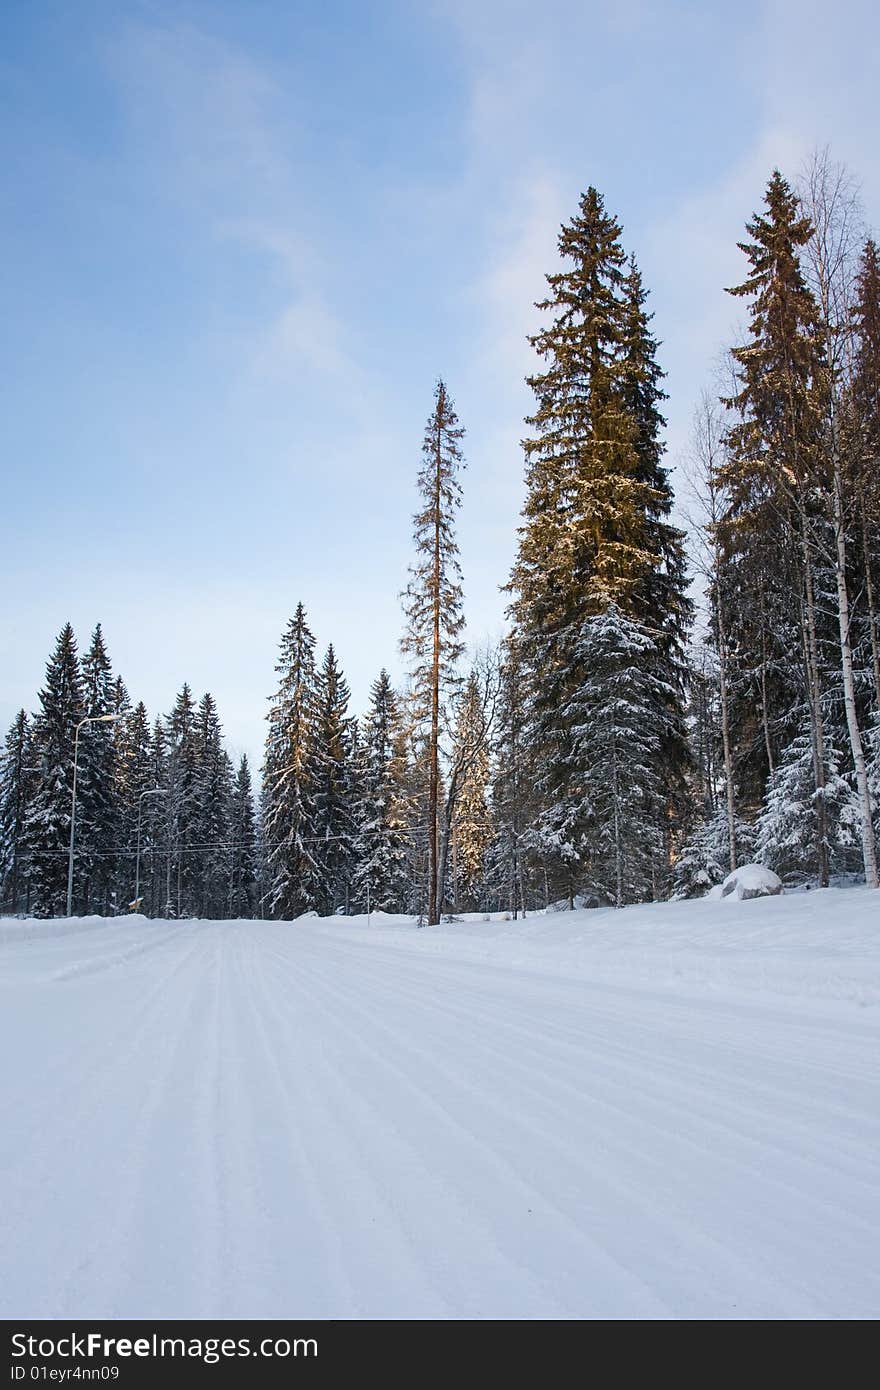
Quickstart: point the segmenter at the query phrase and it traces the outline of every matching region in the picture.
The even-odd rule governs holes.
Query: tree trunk
[[[612,791],[614,812],[613,813],[613,827],[615,851],[615,882],[616,890],[615,905],[618,909],[623,907],[623,886],[622,859],[620,839],[619,795],[616,751],[613,747],[613,784]]]
[[[766,612],[762,611],[761,656],[760,684],[761,688],[761,709],[762,727],[768,764],[768,772],[771,776],[775,770],[775,762],[769,725],[768,712],[767,681],[766,677],[767,665],[766,640]],[[762,609],[764,609],[762,593]]]
[[[852,756],[856,774],[861,820],[862,850],[866,884],[874,889],[878,887],[877,861],[871,802],[864,751],[858,720],[855,695],[852,652],[850,637],[849,601],[846,579],[846,540],[844,522],[843,487],[839,463],[835,459],[833,485],[833,500],[836,547],[836,573],[841,663],[844,691],[844,702]]]
[[[428,926],[439,924],[439,904],[438,877],[440,848],[439,843],[439,687],[440,680],[441,566],[440,544],[441,538],[441,441],[440,413],[438,408],[435,471],[433,575],[433,629],[431,695],[431,716],[429,790],[429,870]]]
[[[438,888],[437,893],[437,920],[439,921],[444,904],[444,897],[447,874],[449,849],[452,842],[452,828],[455,810],[455,803],[457,798],[458,770],[453,769],[444,809],[442,837],[439,833],[439,806],[438,810],[438,841],[439,849],[437,875]]]
[[[726,635],[721,598],[716,589],[716,618],[718,630],[719,668],[719,682],[721,709],[722,743],[726,790],[726,809],[728,832],[729,862],[731,873],[737,868],[737,856],[735,810],[729,719],[729,697],[727,675],[727,654]]]
[[[809,710],[811,727],[815,785],[817,797],[817,862],[819,886],[825,889],[829,883],[829,870],[827,844],[827,809],[825,803],[825,764],[824,731],[821,707],[821,692],[818,669],[818,647],[815,616],[815,601],[812,573],[812,566],[806,532],[806,517],[801,509],[801,533],[804,570],[804,607],[802,617],[804,639]]]

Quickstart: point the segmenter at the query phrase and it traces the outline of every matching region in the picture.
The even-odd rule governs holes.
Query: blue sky
[[[116,666],[153,714],[169,707],[183,679],[216,695],[232,748],[258,756],[280,631],[301,598],[321,646],[333,640],[361,708],[381,664],[398,673],[399,591],[405,583],[421,436],[437,374],[445,376],[469,436],[461,541],[471,640],[499,633],[522,490],[521,440],[535,301],[554,262],[556,232],[590,182],[604,192],[644,270],[667,374],[670,462],[685,448],[692,409],[736,323],[737,308],[722,290],[742,274],[736,243],[775,163],[793,178],[812,147],[828,144],[860,180],[869,224],[880,220],[875,74],[880,70],[880,22],[873,4],[745,0],[745,4],[465,0],[151,2],[6,0],[0,10],[0,95],[3,447],[0,644],[0,723],[35,703],[47,652],[68,617],[84,643],[100,619]]]

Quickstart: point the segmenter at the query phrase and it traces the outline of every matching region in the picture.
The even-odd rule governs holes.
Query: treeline
[[[258,906],[259,847],[250,768],[246,756],[235,767],[224,748],[216,702],[208,692],[196,704],[189,686],[183,686],[170,713],[151,722],[143,702],[132,705],[124,680],[113,674],[100,623],[82,660],[71,625],[62,629],[48,665],[36,715],[20,711],[7,735],[0,775],[0,899],[3,911],[46,916],[64,915],[66,907],[74,770],[76,760],[76,823],[72,907],[75,914],[109,914],[137,907],[152,916],[251,917]]]
[[[689,480],[695,508],[689,535],[673,521],[673,493],[664,457],[663,376],[641,273],[617,220],[591,187],[559,237],[559,264],[547,279],[525,442],[527,496],[508,588],[510,628],[500,648],[463,665],[464,595],[455,530],[462,494],[464,434],[445,383],[439,381],[425,431],[401,646],[410,674],[400,690],[380,671],[363,718],[351,714],[349,689],[332,644],[321,658],[301,604],[282,635],[257,808],[246,760],[233,769],[210,694],[196,704],[185,685],[170,714],[152,723],[112,674],[99,627],[81,663],[70,627],[61,633],[35,717],[17,716],[0,767],[0,891],[4,910],[50,915],[64,911],[75,733],[80,728],[74,910],[108,912],[138,904],[151,915],[294,918],[304,913],[407,912],[433,924],[445,912],[504,909],[516,915],[559,899],[624,903],[701,893],[739,863],[756,858],[787,876],[827,884],[834,873],[861,873],[875,887],[880,775],[880,262],[846,173],[821,155],[795,189],[776,171],[746,232],[744,280],[729,290],[747,310],[743,338],[728,352],[726,378],[697,412]],[[693,568],[704,581],[694,603]]]
[[[246,755],[234,766],[225,749],[215,700],[207,693],[197,702],[184,684],[170,713],[151,722],[143,703],[132,706],[125,683],[113,673],[99,624],[81,661],[71,625],[63,628],[49,661],[38,713],[19,712],[7,736],[0,771],[0,888],[3,912],[47,917],[65,914],[74,770],[76,761],[76,827],[72,907],[76,916],[139,910],[150,916],[208,918],[295,917],[305,913],[387,911],[427,916],[429,850],[426,817],[431,762],[408,696],[399,695],[383,669],[373,684],[368,712],[361,721],[349,714],[349,688],[331,645],[317,664],[314,638],[301,604],[281,640],[278,689],[271,703],[259,816]],[[449,848],[447,905],[473,909],[490,893],[488,863],[492,830],[486,795],[489,751],[488,703],[494,698],[495,668],[489,656],[476,664],[456,695],[457,720],[452,733],[452,787],[443,786],[443,836]]]

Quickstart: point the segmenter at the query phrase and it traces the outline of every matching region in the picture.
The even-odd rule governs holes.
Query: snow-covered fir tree
[[[880,251],[873,238],[868,238],[863,245],[856,277],[855,292],[852,312],[856,330],[856,358],[853,384],[863,431],[870,450],[880,447]]]
[[[875,832],[880,840],[880,712],[872,716],[865,733],[865,738],[869,784],[869,789],[874,815]]]
[[[588,885],[599,888],[616,906],[657,896],[657,880],[663,847],[661,821],[664,793],[661,759],[663,729],[655,714],[662,705],[661,679],[653,673],[651,658],[657,647],[648,631],[611,604],[604,612],[584,621],[577,652],[579,667],[589,675],[570,698],[566,712],[580,778],[579,789],[584,811],[580,853]]]
[[[490,769],[490,712],[487,708],[486,692],[478,672],[474,669],[467,679],[457,706],[456,724],[453,736],[450,776],[452,803],[450,822],[451,849],[448,857],[451,901],[454,911],[476,911],[482,906],[485,893],[488,853],[494,834],[489,797]]]
[[[815,505],[822,405],[817,385],[822,375],[820,315],[805,278],[801,255],[814,232],[789,184],[776,170],[767,185],[764,209],[747,222],[748,241],[739,244],[748,262],[747,278],[728,292],[749,303],[749,327],[746,341],[732,350],[736,390],[724,403],[734,414],[727,433],[727,457],[719,472],[730,502],[720,529],[728,563],[727,574],[739,578],[740,590],[727,596],[734,658],[739,648],[760,656],[761,688],[745,694],[751,705],[763,713],[767,774],[778,766],[779,749],[773,747],[772,727],[781,730],[780,744],[787,745],[797,732],[793,711],[807,709],[815,782],[816,870],[820,884],[828,884],[824,784],[826,761],[822,707],[824,691],[818,596],[819,538]],[[740,688],[734,660],[734,697]],[[747,629],[737,631],[743,618]]]
[[[258,853],[255,812],[249,763],[246,755],[241,756],[231,797],[229,834],[230,841],[229,917],[251,919],[256,915],[258,904]]]
[[[141,911],[146,904],[145,884],[154,867],[153,861],[162,837],[160,827],[164,822],[164,791],[155,784],[154,753],[148,713],[142,701],[134,708],[125,710],[123,718],[115,726],[115,764],[114,793],[118,810],[120,856],[117,865],[117,901],[123,905],[134,901],[136,882],[136,862],[139,829],[142,859],[140,891]],[[121,691],[117,690],[115,702],[119,707]],[[149,901],[151,912],[157,911],[157,905]]]
[[[880,253],[875,242],[869,238],[862,249],[855,281],[852,309],[853,331],[853,357],[849,409],[855,451],[858,459],[855,546],[857,558],[857,584],[863,591],[864,603],[856,609],[854,630],[856,642],[862,645],[862,667],[870,673],[871,696],[865,721],[880,713],[880,471],[875,463],[880,456]],[[871,801],[877,813],[876,792]]]
[[[407,834],[406,767],[402,741],[402,722],[397,699],[387,672],[383,669],[371,687],[370,708],[364,720],[359,746],[359,796],[356,812],[356,835],[354,849],[353,904],[357,911],[403,912],[407,910],[409,894],[409,842]]]
[[[315,854],[318,698],[314,656],[315,640],[306,620],[305,609],[300,602],[282,638],[278,665],[279,685],[270,705],[263,775],[262,826],[268,885],[266,905],[267,916],[290,919],[317,908],[323,889],[318,861]]]
[[[817,788],[814,764],[814,742],[809,716],[805,711],[798,734],[785,749],[779,764],[769,778],[763,809],[757,823],[756,858],[787,880],[816,879],[817,837],[823,835],[822,852],[819,862],[831,873],[854,869],[858,858],[860,820],[857,800],[850,785],[840,771],[842,758],[826,731],[823,745],[825,760],[821,788]]]
[[[38,917],[60,916],[65,914],[73,776],[75,731],[84,714],[83,690],[75,635],[69,622],[62,630],[47,666],[46,678],[33,728],[36,775],[35,790],[27,811],[25,835],[29,864],[30,910]],[[74,910],[82,903],[76,873],[74,883]]]
[[[531,762],[537,803],[529,833],[523,839],[548,872],[555,891],[574,894],[584,865],[587,776],[572,738],[571,704],[590,673],[579,664],[584,623],[612,605],[653,632],[651,660],[660,677],[651,693],[658,703],[650,717],[660,735],[655,776],[664,793],[653,804],[668,866],[672,856],[670,833],[683,792],[687,750],[683,709],[684,662],[681,649],[691,610],[686,596],[683,537],[668,521],[672,495],[662,460],[659,370],[640,274],[623,249],[619,222],[607,213],[601,196],[592,187],[581,199],[578,213],[559,233],[562,270],[547,276],[550,293],[539,306],[551,320],[531,341],[546,367],[528,380],[537,400],[525,446],[527,492],[518,553],[511,580],[515,633],[520,653],[528,715],[523,742]],[[659,862],[653,875],[659,890],[662,886]]]
[[[229,901],[229,867],[230,861],[229,832],[233,775],[230,761],[222,742],[222,730],[215,700],[209,692],[200,700],[195,719],[195,776],[192,821],[192,862],[190,879],[192,886],[192,910],[203,918],[218,919],[227,916]]]
[[[622,288],[624,303],[623,360],[623,397],[629,417],[634,421],[639,480],[646,484],[644,521],[648,547],[654,559],[628,608],[638,620],[650,625],[656,652],[655,673],[662,677],[656,693],[662,704],[656,716],[662,731],[661,758],[666,807],[664,823],[664,850],[668,861],[672,859],[673,839],[678,839],[689,819],[687,779],[690,757],[685,714],[688,680],[687,643],[693,616],[693,604],[688,595],[689,575],[684,532],[670,521],[674,498],[668,470],[664,465],[666,420],[660,407],[667,396],[661,385],[664,375],[657,359],[659,344],[650,329],[653,316],[646,308],[648,294],[634,256],[630,256]]]
[[[189,916],[195,911],[194,892],[198,874],[197,858],[194,849],[196,838],[198,755],[196,724],[196,708],[189,685],[185,682],[165,723],[165,783],[167,794],[171,860],[170,897],[165,909],[177,916]]]
[[[314,855],[319,885],[318,911],[323,915],[332,915],[339,907],[348,911],[355,831],[354,809],[351,801],[352,781],[352,734],[348,715],[349,687],[338,665],[332,643],[328,648],[316,681],[315,764],[314,791]]]
[[[708,818],[696,821],[676,859],[673,874],[673,896],[678,899],[702,898],[713,886],[722,882],[731,870],[729,824],[726,807],[722,804]],[[755,848],[755,828],[750,823],[736,817],[734,828],[739,863],[751,862]]]
[[[170,772],[170,745],[167,721],[160,717],[154,721],[150,746],[151,784],[163,791],[164,796],[145,798],[142,815],[152,819],[152,843],[155,851],[150,857],[149,902],[151,915],[173,916],[172,883],[172,858],[175,839],[174,834],[175,824]]]
[[[32,724],[23,708],[17,715],[6,736],[0,759],[0,912],[19,913],[27,909],[27,866],[25,833],[28,811],[35,788],[35,774]]]
[[[76,871],[82,912],[107,914],[110,909],[116,873],[115,852],[121,833],[118,802],[115,794],[116,730],[112,723],[90,722],[80,732],[78,760]],[[81,663],[84,715],[95,722],[115,713],[115,681],[100,622],[94,630],[90,645]]]
[[[499,698],[494,740],[491,800],[494,835],[487,856],[487,881],[492,905],[502,906],[515,918],[526,911],[528,900],[524,837],[532,818],[533,785],[525,746],[526,704],[523,678],[517,643],[511,633],[503,644],[499,674]]]

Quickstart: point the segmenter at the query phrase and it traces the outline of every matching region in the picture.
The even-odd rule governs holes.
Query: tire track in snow
[[[109,1081],[121,1072],[138,1053],[144,1036],[150,1031],[150,1014],[157,997],[162,994],[198,951],[198,943],[181,932],[166,939],[182,947],[179,955],[137,1001],[130,1012],[96,1018],[90,1013],[88,1023],[96,1023],[99,1031],[89,1036],[81,1028],[83,1017],[79,994],[65,992],[64,999],[71,1025],[66,1041],[68,1050],[43,1057],[47,1070],[57,1071],[50,1093],[58,1106],[47,1115],[45,1086],[34,1087],[34,1077],[25,1069],[9,1069],[6,1079],[10,1089],[4,1099],[4,1114],[15,1118],[0,1131],[0,1177],[22,1147],[28,1149],[35,1134],[62,1131],[57,1140],[60,1153],[77,1144],[77,1135],[87,1136],[102,1108],[104,1092],[112,1091]],[[49,994],[38,994],[38,1010],[26,1019],[32,1029],[41,1012],[43,1016],[57,1014],[61,1004]],[[27,1042],[20,1035],[18,1041],[21,1048],[36,1044]],[[84,1075],[91,1079],[87,1088],[80,1083]],[[36,1144],[38,1155],[45,1146]],[[71,988],[77,983],[71,976]]]
[[[617,1258],[602,1240],[597,1225],[586,1222],[579,1204],[565,1204],[516,1166],[516,1143],[503,1150],[495,1134],[491,1139],[476,1130],[467,1112],[493,1115],[493,1124],[516,1122],[511,1112],[498,1106],[487,1093],[477,1093],[408,1038],[381,1024],[358,1003],[354,990],[345,995],[336,984],[313,974],[310,998],[320,1002],[337,1034],[347,1034],[351,1041],[349,1056],[366,1055],[371,1066],[361,1076],[364,1084],[381,1071],[394,1075],[406,1094],[397,1096],[398,1104],[411,1113],[421,1112],[427,1135],[416,1142],[423,1161],[431,1162],[431,1146],[445,1144],[454,1160],[447,1180],[473,1221],[484,1222],[498,1257],[539,1282],[555,1316],[621,1316],[611,1309],[625,1307],[632,1316],[671,1317],[660,1290],[648,1285],[636,1271]],[[545,1273],[531,1274],[536,1236],[553,1246],[554,1275],[550,1284]],[[346,1019],[354,1013],[397,1046],[389,1048],[367,1042],[364,1030],[354,1030]],[[398,1060],[401,1055],[415,1060],[423,1073],[432,1075],[433,1087],[427,1092],[424,1075],[415,1075]],[[595,1307],[585,1309],[583,1297],[576,1292],[586,1275],[589,1279]],[[454,1308],[453,1316],[488,1316],[487,1308]],[[547,1136],[526,1125],[514,1125],[518,1129],[545,1144]],[[344,1010],[336,1013],[320,993],[343,1000]],[[478,1195],[469,1183],[462,1184],[459,1174],[481,1179]],[[525,1222],[526,1215],[541,1215],[542,1222]],[[342,1068],[348,1059],[343,1051],[337,1061]],[[521,1220],[516,1230],[514,1207]],[[435,1094],[446,1089],[443,1100]],[[480,1208],[484,1202],[492,1215]],[[485,1285],[479,1287],[485,1300]]]
[[[62,981],[46,981],[55,953],[44,941],[7,991],[22,1071],[3,1080],[18,1108],[0,1146],[3,1287],[9,1316],[812,1316],[870,1316],[880,1299],[876,1255],[878,1233],[876,1085],[865,1020],[750,1002],[709,1001],[563,976],[343,939],[326,928],[256,923],[198,923],[121,940],[59,934]],[[83,946],[91,953],[88,971],[71,968]]]
[[[332,1132],[337,1169],[333,1176],[333,1200],[326,1202],[337,1225],[349,1223],[347,1245],[353,1249],[361,1275],[359,1316],[398,1316],[433,1316],[476,1315],[473,1295],[468,1310],[456,1309],[456,1299],[449,1296],[449,1272],[435,1267],[451,1227],[466,1225],[469,1244],[481,1219],[469,1210],[464,1216],[461,1202],[426,1160],[423,1143],[413,1142],[393,1108],[376,1109],[363,1097],[363,1088],[348,1082],[341,1067],[320,1054],[309,1058],[316,1074],[311,1083],[311,1102]],[[331,1039],[348,1038],[354,1050],[364,1041],[352,1032],[344,1016],[335,1013],[305,979],[287,976],[283,991],[279,987],[282,978],[276,968],[265,996],[279,1034],[291,1033],[292,1022],[302,1011],[309,1015],[313,1029]],[[481,1242],[481,1281],[476,1292],[485,1298],[485,1279],[491,1275],[500,1291],[511,1285],[509,1262]],[[518,1267],[515,1282],[521,1292],[530,1275]],[[553,1302],[544,1300],[546,1315],[554,1312]],[[466,1266],[456,1277],[469,1281]],[[536,1287],[532,1297],[541,1303],[540,1290]]]
[[[657,1031],[628,1019],[628,1031],[643,1034],[642,1046],[624,1045],[611,1037],[611,1028],[620,1025],[620,1013],[597,1000],[595,988],[579,987],[581,996],[575,1002],[591,1010],[572,1027],[563,1026],[557,1013],[548,1032],[543,1017],[530,1017],[527,1026],[508,1016],[495,1014],[491,1030],[483,1028],[480,1043],[504,1056],[493,1040],[500,1032],[537,1055],[542,1047],[555,1068],[567,1061],[560,1051],[582,1064],[586,1046],[599,1049],[607,1066],[609,1059],[625,1073],[626,1086],[650,1100],[660,1086],[683,1096],[681,1102],[668,1095],[663,1099],[681,1116],[692,1114],[695,1086],[707,1098],[725,1063],[731,1060],[746,1068],[744,1075],[726,1073],[725,1085],[736,1094],[735,1112],[751,1122],[753,1134],[736,1129],[736,1136],[773,1147],[766,1134],[767,1117],[796,1096],[800,1108],[811,1105],[814,1119],[835,1120],[833,1161],[815,1156],[813,1162],[839,1173],[842,1156],[854,1161],[846,1176],[863,1183],[865,1171],[865,1127],[876,1144],[880,1109],[880,1081],[875,1063],[876,1037],[866,1059],[863,1069],[829,1073],[824,1057],[822,1063],[823,1080],[828,1079],[826,1094],[820,1098],[803,1095],[803,1088],[773,1084],[756,1072],[756,1060],[765,1066],[769,1059],[763,1045],[759,1058],[729,1044],[719,1049],[715,1038],[707,1040],[713,1055],[712,1065],[696,1063],[676,1051],[667,1066],[657,1067]],[[460,1002],[448,1004],[435,987],[427,997],[420,985],[403,985],[395,983],[395,1000],[405,999],[421,1011],[434,1012],[479,1032],[480,1020],[493,996],[484,992],[451,990]],[[849,1141],[840,1132],[841,1122],[854,1120],[853,1107],[835,1102],[836,1082],[871,1082],[878,1096],[858,1112],[860,1134]],[[816,1125],[790,1114],[786,1123],[797,1129],[804,1140],[816,1139]],[[381,988],[382,975],[367,972],[359,977]],[[704,1034],[692,1029],[686,1041],[707,1044]],[[802,1048],[798,1055],[798,1080],[802,1082],[804,1056]],[[670,1031],[664,1021],[663,1042],[668,1049]],[[706,1119],[723,1126],[717,1115]]]
[[[75,1053],[68,1057],[57,1090],[35,1090],[29,1131],[20,1131],[13,1142],[30,1155],[27,1169],[20,1165],[3,1178],[5,1223],[15,1222],[17,1240],[0,1241],[0,1249],[26,1251],[0,1285],[15,1302],[4,1315],[51,1316],[97,1311],[88,1300],[90,1288],[98,1300],[105,1299],[106,1269],[120,1251],[120,1228],[125,1218],[124,1195],[131,1185],[130,1137],[131,1091],[141,1087],[135,1130],[144,1125],[163,1093],[177,1063],[176,1045],[186,1025],[186,1014],[174,1008],[174,986],[199,951],[200,942],[181,938],[182,954],[168,962],[134,1012],[116,1017],[117,1032],[104,1040],[107,1050],[85,1058]],[[34,1132],[46,1137],[27,1143]]]
[[[816,1182],[809,1183],[803,1188],[792,1182],[769,1176],[762,1171],[768,1159],[767,1147],[733,1125],[700,1117],[700,1126],[705,1129],[707,1125],[722,1143],[718,1144],[694,1141],[693,1135],[685,1136],[668,1125],[653,1124],[645,1135],[645,1124],[643,1116],[641,1122],[644,1140],[650,1141],[652,1127],[656,1137],[672,1142],[676,1151],[688,1150],[696,1160],[695,1171],[700,1172],[700,1159],[708,1159],[710,1164],[726,1167],[732,1177],[738,1177],[743,1161],[728,1156],[723,1146],[731,1139],[742,1148],[745,1144],[749,1150],[752,1180],[767,1198],[765,1212],[755,1213],[753,1235],[764,1252],[768,1253],[767,1223],[773,1224],[774,1205],[771,1199],[787,1201],[790,1226],[784,1233],[783,1248],[789,1248],[792,1241],[798,1245],[801,1232],[802,1214],[800,1210],[792,1212],[792,1196],[817,1206]],[[640,1151],[634,1146],[624,1148],[621,1129],[633,1124],[629,1111],[591,1093],[587,1096],[591,1104],[602,1106],[616,1123],[609,1133],[613,1134],[615,1159],[619,1162],[622,1157],[640,1157]],[[691,1108],[684,1104],[674,1103],[669,1095],[669,1076],[658,1074],[658,1082],[666,1085],[667,1091],[659,1102],[644,1085],[638,1089],[643,1102],[652,1104],[654,1110],[661,1113],[664,1106],[670,1106],[683,1125],[693,1130],[692,1107],[694,1096],[691,1092]],[[644,1172],[646,1166],[643,1161],[637,1176],[640,1181],[618,1190],[620,1197],[629,1198],[634,1209],[639,1208],[639,1192],[657,1192],[657,1183],[662,1174],[661,1170],[650,1173]],[[816,1236],[812,1234],[815,1223],[814,1217],[806,1223],[807,1235],[804,1256],[810,1256],[810,1268],[814,1269],[828,1238],[828,1232]],[[836,1204],[818,1201],[837,1226],[848,1218],[856,1234],[864,1234],[864,1223],[855,1212],[851,1217]],[[563,1119],[572,1098],[571,1094],[555,1106],[556,1113],[548,1130],[548,1147],[552,1149],[555,1143],[553,1126]],[[454,1016],[456,1011],[420,997],[419,1002],[422,1007],[422,1027],[426,1013],[442,1011]],[[717,1266],[719,1256],[727,1259],[735,1269],[741,1262],[737,1257],[715,1241],[714,1261]],[[528,1089],[528,1100],[532,1108],[540,1110],[542,1092],[532,1084]],[[521,1067],[520,1073],[513,1073],[515,1079],[519,1078],[513,1092],[522,1095],[525,1089],[521,1080],[528,1070]],[[747,1268],[749,1287],[754,1291],[756,1275],[753,1261]],[[778,1151],[789,1164],[796,1158],[790,1148],[779,1147]],[[790,1277],[799,1285],[797,1261],[790,1261]],[[502,1051],[495,1049],[495,1055],[501,1068],[510,1067]],[[709,1232],[702,1232],[701,1239],[705,1245],[712,1246],[713,1238]],[[357,994],[348,994],[349,1007],[358,1008]],[[401,985],[399,977],[395,981],[395,998],[400,999]],[[597,1180],[609,1183],[608,1174],[599,1172]],[[650,1227],[652,1216],[648,1208],[643,1218]],[[473,1030],[475,1026],[472,1017],[469,1024],[463,1017],[460,1022]],[[582,1094],[577,1087],[571,1088],[576,1099]],[[777,1281],[775,1286],[777,1303],[781,1300]],[[631,1067],[630,1086],[632,1086],[632,1075],[639,1076]],[[483,1039],[481,1047],[492,1047]],[[420,1027],[419,1020],[414,1018],[414,1027]],[[686,1096],[686,1088],[678,1087],[679,1091]],[[554,1073],[553,1084],[559,1087]],[[838,1229],[837,1236],[838,1245],[840,1233]],[[740,1269],[741,1275],[747,1271]]]

